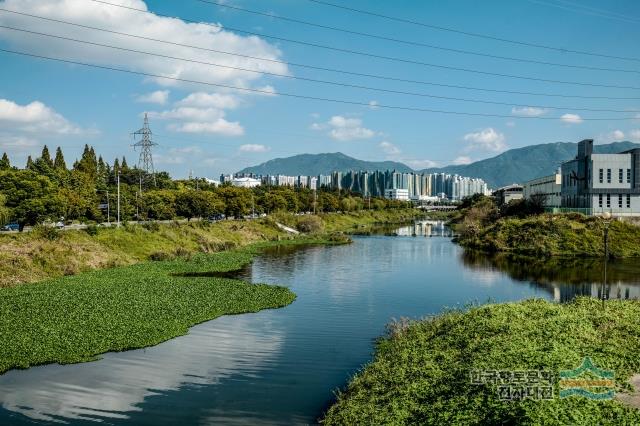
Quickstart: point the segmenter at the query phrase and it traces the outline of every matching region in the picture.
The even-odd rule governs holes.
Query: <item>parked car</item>
[[[225,219],[226,216],[223,214],[216,214],[208,217],[208,221],[212,222],[219,221]]]
[[[0,229],[3,231],[19,231],[20,228],[18,223],[10,223],[6,225],[5,225]]]
[[[58,229],[62,229],[66,226],[65,225],[62,221],[60,221],[56,223],[55,226]]]

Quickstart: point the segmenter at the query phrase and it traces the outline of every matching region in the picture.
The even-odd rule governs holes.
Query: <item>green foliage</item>
[[[91,236],[95,236],[98,235],[100,228],[97,226],[93,224],[86,226],[85,231],[86,233]]]
[[[605,424],[640,424],[640,411],[614,400],[597,401],[581,397],[559,398],[557,382],[554,389],[555,399],[547,401],[526,400],[514,401],[499,401],[495,385],[474,385],[470,383],[470,371],[475,370],[550,370],[556,372],[576,368],[587,355],[600,368],[614,371],[618,393],[629,389],[628,378],[640,370],[640,304],[636,301],[608,301],[604,310],[600,301],[584,298],[568,304],[559,304],[538,300],[475,307],[466,312],[453,310],[428,320],[392,324],[388,336],[378,342],[374,361],[352,379],[346,391],[338,394],[338,400],[328,411],[324,420],[325,425],[360,424],[416,424],[487,425],[508,424],[531,425],[554,424],[588,425]]]
[[[0,192],[0,226],[2,226],[9,222],[11,218],[10,217],[10,212],[9,208],[6,207],[6,197],[2,194]]]
[[[305,215],[301,217],[297,220],[296,228],[300,231],[306,233],[317,233],[323,231],[323,223],[321,218],[317,216],[313,215]]]
[[[44,239],[50,241],[57,241],[60,237],[60,233],[57,229],[52,226],[48,225],[36,225],[32,230],[32,235],[36,238]]]
[[[2,157],[0,160],[0,171],[5,170],[9,170],[11,167],[10,161],[6,153],[7,152],[4,152]]]
[[[12,215],[21,225],[28,224],[35,224],[41,222],[46,219],[58,219],[63,210],[63,205],[62,201],[58,195],[54,186],[48,178],[30,170],[8,170],[6,171],[0,171],[0,193],[4,194],[6,198],[6,206],[12,210]]]
[[[211,273],[235,270],[251,261],[256,249],[197,256],[190,260],[181,259],[167,262],[149,262],[127,267],[110,269],[23,286],[0,290],[0,333],[2,340],[0,347],[0,373],[10,369],[55,362],[62,364],[94,360],[100,354],[110,351],[119,351],[155,345],[166,340],[186,333],[191,326],[221,316],[281,307],[292,303],[296,296],[286,288],[213,277],[187,277],[182,275]]]
[[[224,206],[219,197],[214,192],[206,191],[184,190],[177,193],[175,198],[176,212],[179,215],[187,218],[200,217],[206,218],[210,215],[223,212]]]

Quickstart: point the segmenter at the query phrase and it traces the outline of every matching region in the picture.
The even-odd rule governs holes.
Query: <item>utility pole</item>
[[[139,135],[141,139],[133,144],[134,149],[139,148],[141,149],[138,163],[138,167],[140,171],[140,187],[142,191],[143,172],[151,176],[153,180],[153,185],[156,186],[156,179],[152,156],[152,147],[158,145],[152,139],[152,133],[150,129],[147,114],[145,112],[143,128],[133,133],[134,140]]]
[[[110,226],[110,206],[109,193],[107,189],[106,193],[107,199],[107,215],[108,223]]]
[[[316,215],[317,197],[317,190],[318,189],[314,188],[314,201],[313,205],[314,209],[314,215]]]
[[[604,236],[603,234],[604,242],[605,261],[604,264],[604,280],[602,288],[602,309],[605,309],[606,290],[607,284],[607,269],[609,257],[608,238],[609,228],[612,216],[610,212],[606,212],[603,214],[604,232]]]
[[[118,170],[117,179],[117,227],[120,227],[120,170]]]

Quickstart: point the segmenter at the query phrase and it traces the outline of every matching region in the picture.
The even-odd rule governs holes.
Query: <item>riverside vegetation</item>
[[[463,202],[461,208],[451,222],[458,235],[457,242],[467,248],[476,249],[488,252],[504,252],[522,255],[578,257],[604,257],[604,243],[603,239],[604,225],[602,219],[576,213],[560,214],[545,214],[541,205],[541,200],[524,201],[518,200],[500,208],[495,203],[493,199],[483,196],[473,196]],[[631,223],[614,220],[610,223],[609,240],[609,251],[611,258],[640,257],[640,227]]]
[[[9,287],[0,289],[0,337],[0,371],[48,363],[69,363],[93,360],[101,353],[150,346],[186,333],[189,327],[220,316],[282,307],[294,301],[295,295],[285,287],[253,284],[225,277],[224,273],[237,270],[248,263],[262,248],[286,244],[339,244],[351,241],[343,233],[326,231],[349,231],[353,225],[380,222],[404,222],[416,216],[419,212],[408,210],[352,212],[346,220],[342,214],[300,215],[279,214],[278,218],[307,233],[293,238],[279,230],[272,218],[247,221],[196,222],[185,224],[128,225],[121,228],[91,228],[84,231],[57,231],[51,228],[39,228],[30,233],[1,236],[2,273],[7,277],[18,276],[13,282],[3,282]],[[69,276],[69,263],[78,269],[107,268]],[[32,280],[33,276],[58,277],[31,284],[10,285]]]
[[[559,304],[538,300],[473,307],[467,310],[452,310],[430,319],[391,324],[388,335],[378,341],[375,359],[352,379],[344,392],[338,393],[336,402],[328,411],[323,419],[325,425],[359,424],[432,424],[483,425],[511,424],[528,425],[557,424],[587,425],[606,424],[633,425],[640,424],[640,410],[615,400],[594,400],[581,397],[559,398],[557,376],[554,383],[554,399],[542,401],[531,399],[500,401],[495,385],[478,385],[470,383],[471,370],[550,370],[557,375],[560,370],[572,370],[580,365],[585,357],[590,357],[598,368],[615,371],[616,392],[620,395],[632,393],[629,378],[640,370],[640,304],[635,301],[608,301],[604,310],[599,300],[581,297],[570,304]]]

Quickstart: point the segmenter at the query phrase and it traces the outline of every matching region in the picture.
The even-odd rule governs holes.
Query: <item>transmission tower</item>
[[[138,167],[140,171],[140,190],[142,190],[143,180],[151,176],[153,180],[153,185],[156,186],[156,179],[152,156],[152,147],[158,145],[152,139],[152,133],[150,129],[147,115],[145,112],[143,128],[133,133],[134,140],[140,137],[133,145],[134,149],[140,148],[140,154],[138,163]]]

